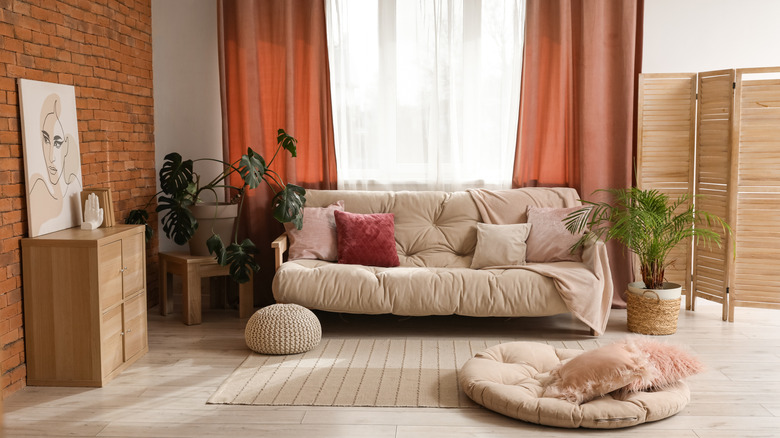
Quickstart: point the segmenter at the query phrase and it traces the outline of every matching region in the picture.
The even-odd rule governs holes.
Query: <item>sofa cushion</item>
[[[289,260],[304,259],[317,259],[331,261],[337,261],[337,241],[334,211],[343,211],[343,201],[340,200],[324,208],[312,207],[304,207],[303,227],[299,230],[290,222],[283,223],[290,241]]]
[[[344,264],[355,264],[371,266],[394,267],[399,265],[394,236],[394,217],[392,213],[359,214],[340,211],[335,211],[338,245],[338,262]]]
[[[477,243],[471,266],[472,269],[477,269],[524,265],[526,261],[526,241],[530,228],[530,224],[518,224],[500,225],[477,223]]]
[[[544,263],[566,261],[581,261],[581,249],[571,253],[571,248],[581,237],[583,233],[573,234],[567,230],[563,221],[566,216],[582,207],[578,206],[566,208],[544,208],[529,206],[527,214],[529,223],[532,228],[527,240],[527,252],[526,257],[528,262]]]
[[[335,312],[378,314],[390,313],[409,316],[458,314],[468,316],[541,316],[567,313],[568,309],[559,294],[552,279],[524,269],[475,270],[467,268],[439,268],[407,267],[385,268],[340,264],[314,260],[297,260],[282,264],[273,279],[273,293],[277,302],[298,304],[305,307]],[[572,269],[581,269],[582,275],[592,275],[585,265],[580,264]]]

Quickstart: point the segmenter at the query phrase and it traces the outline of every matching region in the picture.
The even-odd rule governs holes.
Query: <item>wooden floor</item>
[[[204,313],[202,326],[183,326],[178,313],[163,318],[153,311],[149,312],[149,353],[107,386],[99,389],[27,387],[4,401],[5,436],[193,437],[197,436],[262,437],[391,437],[395,438],[478,437],[500,438],[521,436],[554,437],[583,434],[588,436],[725,438],[730,437],[780,437],[780,311],[737,309],[736,323],[721,322],[719,306],[699,300],[697,312],[681,312],[678,334],[662,339],[689,346],[708,366],[708,372],[689,380],[693,400],[683,412],[667,420],[616,431],[567,430],[542,427],[513,420],[483,409],[329,408],[206,405],[207,399],[248,353],[242,338],[245,321],[237,318],[237,311],[211,311]],[[583,325],[566,315],[546,318],[506,319],[479,319],[456,317],[401,318],[397,317],[320,314],[325,337],[400,337],[493,336],[523,340],[545,340],[560,346],[587,349],[625,336],[625,310],[613,310],[607,334],[596,339],[588,336]]]

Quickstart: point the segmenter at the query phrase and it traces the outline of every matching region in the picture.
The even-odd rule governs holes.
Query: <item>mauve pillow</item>
[[[364,214],[358,214],[340,211],[335,211],[335,218],[337,230],[338,250],[338,262],[344,264],[358,264],[367,266],[390,267],[400,266],[399,259],[397,254],[394,233],[394,214],[390,213]]]
[[[581,404],[624,387],[635,381],[648,382],[652,376],[652,371],[647,366],[646,355],[633,345],[625,342],[618,342],[593,350],[588,351],[567,361],[551,371],[542,396],[564,399],[574,403]]]
[[[580,250],[570,253],[570,248],[579,240],[582,234],[572,234],[567,230],[563,221],[569,214],[583,207],[578,206],[567,208],[546,208],[529,206],[527,212],[527,223],[532,225],[527,241],[526,260],[530,262],[542,263],[564,261],[581,261]]]
[[[344,211],[344,201],[340,200],[324,208],[314,207],[304,207],[303,226],[299,231],[292,223],[283,223],[290,242],[288,260],[305,259],[318,259],[328,261],[337,261],[337,239],[334,211]]]
[[[695,357],[680,347],[659,342],[654,340],[636,337],[625,341],[646,355],[648,366],[652,371],[652,376],[649,381],[637,380],[627,385],[624,390],[628,392],[633,392],[651,389],[662,389],[682,379],[704,371],[704,365]]]
[[[471,266],[472,269],[524,265],[526,260],[526,241],[531,226],[525,223],[504,225],[477,223],[477,242]]]

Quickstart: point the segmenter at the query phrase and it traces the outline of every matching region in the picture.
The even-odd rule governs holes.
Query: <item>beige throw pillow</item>
[[[337,238],[334,211],[344,211],[344,201],[340,200],[326,207],[322,208],[310,207],[304,207],[303,226],[300,231],[291,223],[284,224],[290,242],[289,255],[289,260],[304,259],[317,259],[327,261],[336,261],[338,257],[337,250]]]
[[[500,225],[477,223],[477,243],[471,266],[472,269],[481,269],[485,268],[524,265],[526,261],[526,242],[531,226],[527,224],[520,224]]]
[[[573,261],[578,262],[582,261],[579,249],[574,253],[570,253],[570,249],[580,238],[583,233],[573,234],[567,230],[563,221],[569,214],[583,207],[578,206],[567,208],[545,208],[529,206],[527,211],[528,223],[533,226],[527,240],[527,253],[526,257],[528,262],[543,263],[565,261]]]

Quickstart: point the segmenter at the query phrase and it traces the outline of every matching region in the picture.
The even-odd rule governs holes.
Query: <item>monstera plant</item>
[[[230,201],[238,204],[239,217],[247,190],[255,189],[265,182],[274,193],[272,200],[273,215],[280,222],[292,222],[299,230],[302,226],[305,189],[293,184],[285,184],[279,174],[270,168],[281,149],[288,150],[292,157],[296,157],[297,140],[279,128],[277,135],[277,148],[269,162],[249,147],[248,152],[232,163],[210,158],[184,160],[179,153],[171,153],[165,156],[165,161],[159,173],[161,190],[152,197],[143,209],[131,210],[124,223],[146,225],[146,241],[152,237],[152,230],[148,223],[149,214],[147,210],[154,200],[158,201],[156,211],[162,215],[163,233],[177,244],[183,245],[190,241],[200,224],[192,212],[192,207],[202,203],[201,194],[205,192],[216,194],[218,189],[230,189],[233,196]],[[255,244],[248,237],[239,243],[236,225],[232,240],[227,247],[219,235],[215,233],[205,242],[209,251],[222,266],[230,265],[230,277],[238,283],[248,282],[252,272],[259,269],[254,257],[257,251]],[[202,181],[200,175],[193,171],[193,163],[199,161],[215,161],[223,164],[223,171],[212,180]],[[243,184],[239,186],[231,185],[230,176],[238,173]]]

